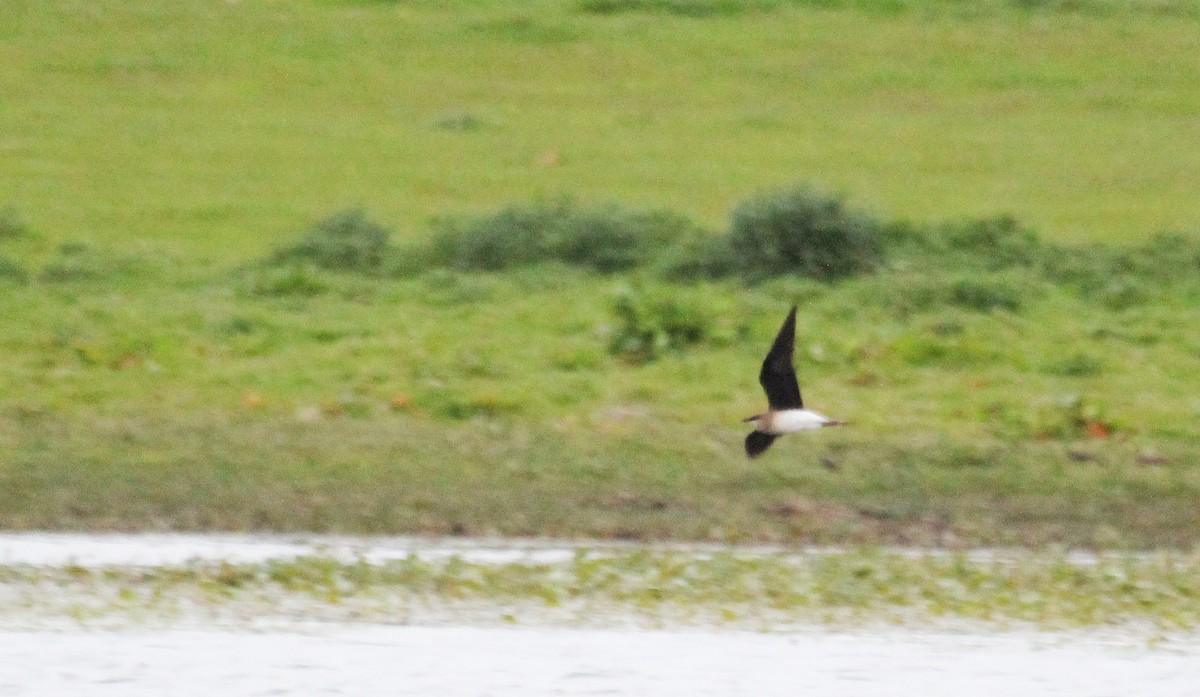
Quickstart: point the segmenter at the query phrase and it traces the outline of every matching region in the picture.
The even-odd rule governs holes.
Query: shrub
[[[114,253],[82,243],[65,243],[59,246],[57,257],[49,260],[38,275],[39,280],[46,283],[69,283],[106,282],[116,281],[151,272],[157,266],[156,261],[144,257]]]
[[[732,213],[730,245],[741,266],[742,274],[750,280],[785,274],[796,274],[822,280],[831,280],[871,271],[883,261],[879,222],[867,214],[848,208],[840,197],[823,194],[808,188],[793,188],[760,196],[738,205]]]
[[[9,207],[0,208],[0,240],[24,237],[28,234],[28,227],[13,208]]]
[[[1200,278],[1200,238],[1174,233],[1159,233],[1143,244],[1132,249],[1115,249],[1113,264],[1115,275],[1128,275],[1166,286],[1179,281],[1193,281]]]
[[[1099,245],[1053,248],[1044,255],[1041,272],[1049,279],[1072,287],[1083,296],[1097,301],[1109,308],[1119,310],[1139,305],[1151,299],[1156,291],[1176,293],[1187,290],[1195,291],[1200,280],[1200,238],[1177,234],[1158,234],[1142,245],[1130,248],[1116,248]]]
[[[697,18],[703,18],[717,16],[737,16],[747,12],[773,9],[778,3],[765,0],[581,0],[579,7],[585,13],[601,15],[613,15],[632,12],[661,14]]]
[[[365,273],[377,273],[382,270],[392,248],[389,242],[390,232],[382,226],[368,219],[364,211],[360,209],[347,209],[311,226],[297,244],[280,249],[272,255],[270,262],[279,265],[289,265],[295,262],[303,262],[320,268]]]
[[[941,233],[949,249],[977,262],[986,268],[995,270],[1013,267],[1031,267],[1042,259],[1043,248],[1037,235],[1030,229],[1023,226],[1012,216],[995,217],[946,225],[941,228]]]
[[[567,198],[556,201],[509,207],[494,214],[463,219],[445,218],[434,222],[434,258],[451,267],[463,270],[501,270],[548,261],[555,261],[605,272],[621,271],[649,264],[666,248],[696,231],[695,226],[683,217],[664,212],[629,211],[614,205],[582,207]]]
[[[728,326],[721,323],[720,302],[706,294],[689,293],[659,287],[650,293],[634,286],[623,286],[615,293],[611,307],[615,322],[609,338],[609,352],[633,363],[651,362],[667,352],[703,343],[724,343],[746,333],[745,325]]]
[[[0,256],[0,281],[7,281],[21,283],[27,282],[28,274],[22,265],[14,261]]]
[[[1041,268],[1042,274],[1049,280],[1057,284],[1068,286],[1088,296],[1098,294],[1113,280],[1114,268],[1112,251],[1104,246],[1093,244],[1069,247],[1055,246],[1048,247]]]
[[[1115,279],[1105,284],[1090,296],[1106,308],[1112,310],[1125,310],[1142,305],[1149,301],[1151,297],[1147,283],[1134,279]]]
[[[492,215],[464,219],[454,218],[440,218],[434,221],[434,256],[448,266],[459,269],[496,270],[537,262],[544,253],[546,232],[554,227],[557,214],[554,206],[535,205],[528,207],[510,207]]]
[[[569,219],[557,239],[552,240],[551,255],[571,265],[589,266],[603,272],[624,270],[646,264],[661,252],[664,247],[676,241],[691,226],[687,221],[668,213],[653,212],[639,213],[624,212],[617,209],[583,210]]]
[[[439,130],[462,132],[471,132],[479,130],[485,127],[487,123],[484,119],[468,111],[449,111],[438,114],[432,121],[432,127]]]
[[[663,250],[654,263],[654,268],[661,275],[674,281],[690,281],[722,278],[737,275],[741,268],[733,249],[728,235],[698,234],[684,235],[676,244]]]
[[[1047,255],[1048,249],[1032,230],[1023,226],[1011,216],[959,221],[930,226],[920,226],[903,223],[893,223],[884,228],[883,236],[896,255],[903,259],[903,265],[944,269],[949,262],[961,266],[995,271],[1014,267],[1027,268],[1037,266]]]
[[[1003,272],[1013,282],[1025,275],[1027,286],[1032,274],[1055,284],[1065,286],[1106,307],[1119,310],[1143,304],[1162,292],[1196,292],[1200,287],[1200,238],[1177,234],[1161,234],[1136,247],[1117,247],[1106,245],[1057,245],[1042,242],[1035,233],[1009,215],[930,226],[894,223],[885,227],[882,234],[896,269],[913,271],[936,277],[948,269],[960,272],[948,301],[961,307],[980,310],[1018,308],[1025,290],[1020,283],[1010,287],[992,272]],[[903,304],[919,303],[920,297],[903,299]]]
[[[245,292],[251,295],[263,297],[299,297],[304,298],[322,295],[331,289],[329,282],[322,276],[320,271],[313,266],[298,263],[263,270],[253,273],[247,280]]]

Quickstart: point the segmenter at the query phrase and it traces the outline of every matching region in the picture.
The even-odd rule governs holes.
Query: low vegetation
[[[242,621],[294,617],[301,607],[306,618],[358,622],[402,622],[446,616],[507,623],[555,621],[593,625],[636,622],[774,629],[801,623],[963,627],[964,622],[1011,628],[1065,629],[1100,626],[1123,627],[1164,635],[1200,625],[1200,564],[1193,555],[1166,554],[1147,557],[1103,556],[1095,560],[1070,559],[1058,553],[988,556],[910,554],[873,550],[855,550],[788,555],[704,554],[647,550],[579,552],[566,563],[478,563],[460,559],[426,560],[415,557],[381,563],[347,562],[315,556],[255,564],[199,563],[167,568],[41,569],[6,567],[0,575],[0,585],[15,598],[53,585],[56,591],[28,604],[9,604],[7,619],[67,616],[90,625],[124,615],[143,621],[195,620],[209,613]]]
[[[700,231],[686,218],[661,211],[631,211],[615,205],[586,207],[566,199],[553,202],[509,207],[494,214],[465,219],[443,218],[435,222],[433,249],[425,256],[430,262],[465,271],[475,270],[494,271],[556,261],[569,265],[602,272],[625,271],[648,264],[665,250]]]

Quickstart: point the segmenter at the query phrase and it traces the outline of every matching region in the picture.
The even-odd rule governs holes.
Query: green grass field
[[[434,215],[479,210],[557,192],[679,211],[711,225],[722,224],[729,205],[752,191],[810,178],[892,215],[927,220],[1011,213],[1055,238],[1124,240],[1194,224],[1200,212],[1191,184],[1200,177],[1200,143],[1190,136],[1198,107],[1197,6],[1186,0],[1146,3],[1077,3],[1084,11],[1016,10],[998,5],[911,0],[892,3],[899,11],[796,7],[696,18],[663,13],[588,14],[576,2],[296,2],[14,2],[0,16],[4,201],[54,239],[90,239],[156,249],[191,260],[239,261],[331,210],[362,203],[408,234]],[[695,0],[696,7],[734,4]]]
[[[416,2],[14,2],[0,12],[0,526],[11,528],[306,530],[796,542],[1193,548],[1200,539],[1200,345],[1195,182],[1199,179],[1197,7],[1186,2],[1038,4],[904,2],[839,4],[687,2],[564,3]],[[827,284],[803,279],[672,281],[646,267],[607,276],[556,263],[492,273],[419,266],[434,217],[477,215],[557,197],[671,211],[718,236],[734,206],[757,193],[805,180],[838,192],[885,221],[936,230],[939,223],[1010,213],[1044,239],[1039,266],[899,250],[875,273]],[[741,455],[741,419],[763,407],[755,375],[765,347],[791,303],[801,303],[798,363],[808,402],[854,427],[782,442],[753,464]],[[401,273],[368,273],[264,262],[319,220],[354,205],[392,230],[390,252],[409,261]],[[645,363],[612,354],[616,298],[667,298],[704,316],[705,339]],[[1178,249],[1148,241],[1161,231],[1191,232]],[[1062,266],[1083,266],[1101,285],[1073,282]],[[1085,246],[1095,241],[1135,250],[1129,257]]]

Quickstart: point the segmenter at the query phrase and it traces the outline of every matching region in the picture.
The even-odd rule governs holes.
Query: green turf
[[[435,269],[385,277],[261,263],[315,220],[357,203],[393,230],[400,252],[417,250],[432,216],[474,214],[557,195],[675,211],[718,233],[730,208],[760,190],[811,179],[887,216],[933,222],[1010,210],[1049,240],[1139,243],[1161,229],[1195,229],[1198,141],[1189,134],[1200,108],[1192,6],[1084,3],[1071,7],[857,2],[829,9],[774,2],[695,18],[651,2],[635,12],[593,13],[576,3],[307,3],[15,2],[0,17],[0,286],[0,525],[12,528],[283,529],[793,541],[1192,547],[1200,537],[1197,274],[1142,275],[1087,293],[1024,268],[989,271],[931,260],[830,286],[804,281],[668,283],[652,272],[603,277],[556,265],[486,275]],[[743,460],[740,419],[762,408],[756,366],[790,303],[802,302],[798,359],[809,403],[854,427],[780,442],[762,461]],[[714,336],[642,366],[611,354],[614,297],[628,289],[711,309]]]
[[[57,239],[93,238],[165,249],[176,256],[234,261],[261,250],[315,217],[360,202],[410,235],[437,214],[485,209],[547,193],[670,208],[717,226],[735,201],[757,189],[806,178],[840,189],[888,215],[934,220],[1008,212],[1061,239],[1141,239],[1162,229],[1193,227],[1200,211],[1191,184],[1199,178],[1200,142],[1190,136],[1199,105],[1200,55],[1193,44],[1198,22],[1191,2],[1076,4],[1113,11],[1025,10],[976,3],[899,2],[894,12],[800,6],[698,18],[662,13],[592,14],[572,2],[304,2],[281,4],[154,1],[42,2],[12,0],[0,18],[0,151],[6,175],[0,199]]]

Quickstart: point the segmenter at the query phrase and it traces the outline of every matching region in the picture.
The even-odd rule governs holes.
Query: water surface
[[[233,601],[218,609],[153,618],[127,614],[72,617],[72,607],[86,607],[90,585],[74,590],[54,583],[0,584],[0,696],[118,695],[122,697],[209,695],[515,695],[526,697],[561,695],[820,695],[909,697],[964,696],[1190,696],[1200,694],[1200,635],[1185,633],[1166,638],[1120,626],[1060,633],[970,625],[952,631],[893,627],[767,626],[760,633],[725,627],[646,627],[643,620],[608,617],[600,625],[538,621],[549,616],[487,607],[480,612],[368,613],[351,622],[352,611],[325,614],[338,620],[319,623],[321,604],[286,606],[279,613],[249,616]],[[430,558],[454,556],[475,562],[567,562],[578,546],[552,542],[231,535],[93,535],[25,533],[0,535],[0,566],[121,568],[176,566],[199,560],[251,563],[316,555],[378,563],[411,555]],[[820,551],[746,547],[739,554],[812,554]],[[671,546],[704,555],[728,548],[702,545]],[[586,544],[590,550],[630,546]],[[1092,563],[1094,558],[1079,554],[1075,563]]]
[[[77,629],[0,633],[0,694],[19,696],[108,695],[125,697],[279,695],[411,695],[466,696],[635,695],[722,696],[823,695],[892,697],[1054,695],[1077,697],[1194,696],[1200,681],[1200,648],[1196,644],[1154,648],[1081,635],[934,633],[904,631],[763,633],[525,628],[333,626],[304,626],[263,631],[195,630],[95,632]]]

